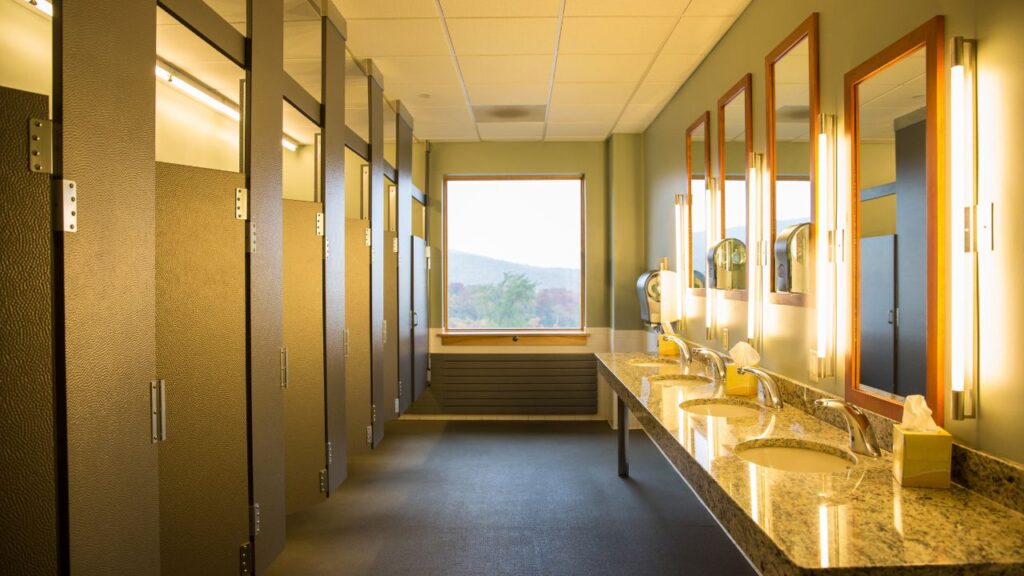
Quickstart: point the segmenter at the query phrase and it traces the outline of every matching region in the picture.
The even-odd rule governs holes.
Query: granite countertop
[[[680,402],[714,396],[716,386],[698,381],[685,384],[665,378],[681,372],[678,363],[637,367],[637,361],[654,360],[652,356],[640,354],[597,353],[599,369],[632,413],[760,572],[767,574],[1024,574],[1024,515],[954,484],[950,489],[903,488],[892,476],[892,454],[886,451],[878,458],[856,455],[857,462],[843,472],[827,474],[782,471],[747,462],[732,453],[738,443],[763,437],[823,443],[846,450],[849,444],[847,433],[787,404],[780,410],[765,408],[755,417],[725,418],[695,415],[679,408]],[[696,361],[685,373],[704,374],[703,365]]]

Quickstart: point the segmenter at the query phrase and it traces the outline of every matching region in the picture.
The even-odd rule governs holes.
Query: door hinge
[[[240,220],[248,220],[248,214],[249,210],[248,201],[248,190],[245,188],[236,188],[235,193],[235,219]]]
[[[331,465],[333,462],[333,447],[332,442],[328,441],[326,444],[326,457],[328,465]]]
[[[377,420],[377,417],[376,408],[375,404],[371,404],[371,424],[376,424]]]
[[[53,168],[52,155],[52,132],[53,124],[50,119],[29,119],[28,130],[29,135],[28,148],[28,159],[30,172],[41,173],[52,174]]]
[[[367,227],[364,231],[364,242],[366,247],[372,247],[372,229]]]
[[[319,489],[320,493],[325,494],[327,493],[328,473],[326,469],[319,470]]]
[[[251,576],[253,567],[252,560],[252,547],[250,542],[245,542],[239,547],[240,576]]]
[[[349,329],[345,328],[343,332],[343,358],[348,358],[350,351],[350,336]]]
[[[398,239],[396,236],[393,240],[392,245],[392,249],[393,253],[397,254],[399,250],[399,244]]]
[[[250,221],[246,229],[246,244],[248,253],[256,253],[256,229],[255,222]]]
[[[425,258],[426,268],[428,271],[431,270],[432,262],[432,258],[429,245],[426,248]]]
[[[418,324],[418,313],[414,310],[410,310],[410,314],[412,319],[412,326],[417,328]]]
[[[165,380],[152,380],[150,384],[151,402],[151,439],[152,443],[166,441],[167,437],[166,406],[166,389]]]
[[[329,258],[330,252],[330,244],[329,239],[325,239],[324,242],[324,256],[323,256],[325,260]]]
[[[60,180],[60,186],[59,207],[53,212],[58,219],[55,224],[56,230],[59,231],[72,233],[77,232],[77,197],[78,195],[76,183],[70,180]]]
[[[324,213],[316,213],[316,234],[319,238],[324,236]]]
[[[261,528],[261,518],[260,503],[254,503],[250,508],[250,532],[254,537],[260,534]]]
[[[396,415],[400,415],[400,400],[397,396],[394,401],[394,410]]]
[[[366,427],[366,443],[372,445],[373,436],[373,432],[372,425]]]
[[[282,347],[280,350],[280,371],[281,389],[288,389],[289,379],[288,351],[287,347]]]

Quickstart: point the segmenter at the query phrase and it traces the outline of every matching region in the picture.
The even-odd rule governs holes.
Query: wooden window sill
[[[582,346],[587,344],[589,334],[585,332],[446,332],[439,335],[443,345],[488,346],[499,346],[503,345],[516,346]]]

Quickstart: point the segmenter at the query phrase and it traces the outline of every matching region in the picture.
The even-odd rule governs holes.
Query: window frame
[[[444,174],[442,181],[442,296],[442,335],[487,336],[548,335],[586,335],[586,305],[587,297],[586,274],[587,237],[586,220],[587,208],[586,175],[582,173],[534,174]],[[449,328],[448,316],[448,185],[449,181],[501,181],[504,180],[546,180],[574,180],[580,183],[580,317],[578,327],[570,328]]]

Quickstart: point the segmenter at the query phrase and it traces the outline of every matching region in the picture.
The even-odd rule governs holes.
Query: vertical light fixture
[[[675,237],[677,282],[676,289],[677,308],[679,315],[680,331],[685,330],[686,312],[684,293],[689,279],[687,274],[688,270],[686,261],[688,252],[685,240],[688,236],[685,229],[685,196],[678,193],[675,197],[674,213],[675,219]]]
[[[749,245],[747,249],[747,279],[748,293],[747,316],[747,341],[753,347],[759,349],[761,292],[762,258],[762,210],[761,206],[763,181],[762,176],[764,156],[759,153],[752,153],[749,160],[748,191],[748,207]]]
[[[834,152],[835,130],[835,115],[819,114],[819,132],[817,136],[817,165],[816,200],[817,212],[815,224],[816,266],[816,288],[815,293],[817,324],[817,369],[819,377],[831,376],[833,372],[832,353],[833,329],[833,320],[835,313],[833,255],[835,188],[835,157]]]
[[[697,256],[705,259],[705,317],[706,339],[710,341],[714,338],[714,301],[715,295],[707,281],[711,274],[710,267],[715,263],[707,261],[707,253],[714,244],[717,235],[714,228],[714,200],[715,178],[706,177],[705,204],[705,253]]]
[[[951,70],[951,145],[951,237],[952,319],[951,333],[953,337],[951,361],[952,416],[957,420],[976,417],[977,353],[977,260],[976,227],[977,190],[976,181],[976,41],[955,37],[953,41],[953,54]]]

